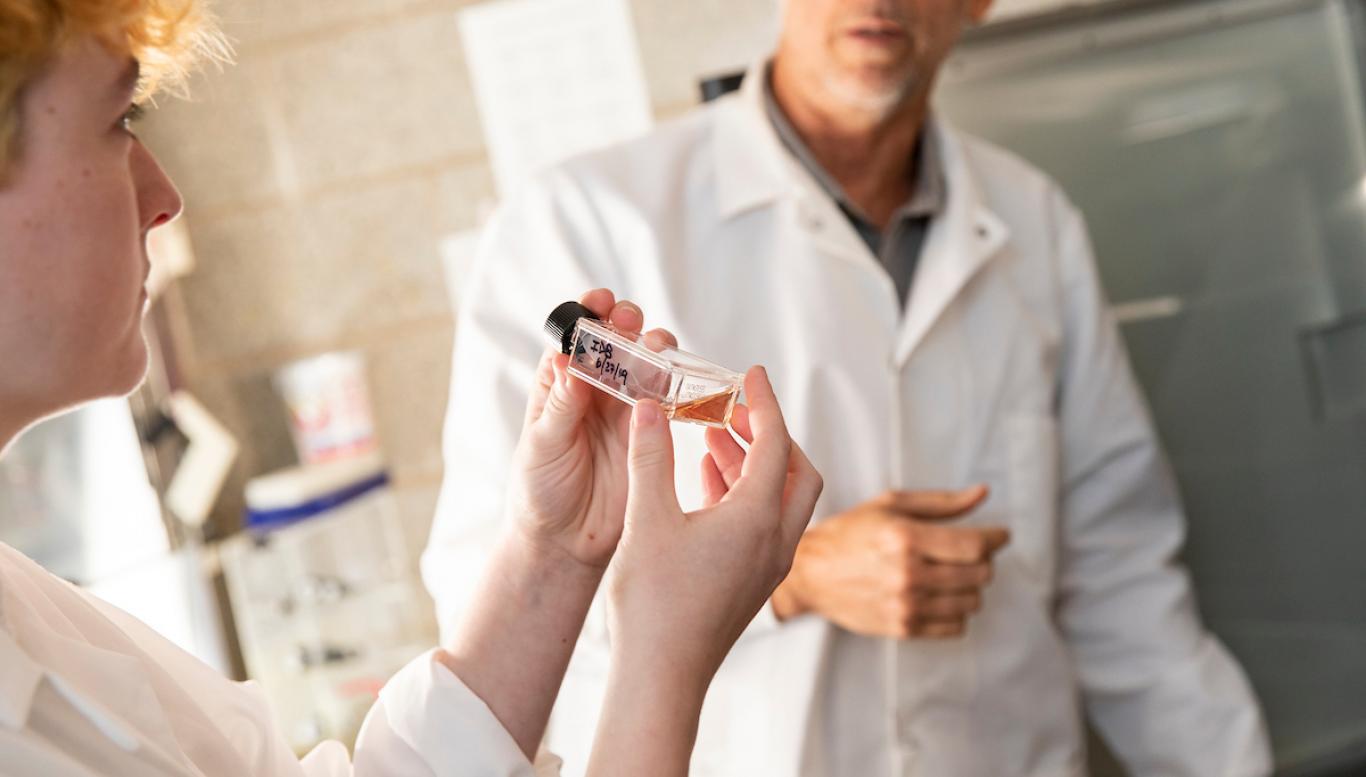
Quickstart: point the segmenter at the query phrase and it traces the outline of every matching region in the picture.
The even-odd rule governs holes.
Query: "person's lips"
[[[907,33],[905,27],[897,22],[885,19],[867,19],[851,24],[847,29],[847,35],[862,42],[879,45],[898,45],[904,43],[907,39]]]
[[[150,278],[151,268],[150,262],[144,260],[144,268],[142,276],[142,281],[140,285],[140,293],[139,298],[140,308],[145,308],[149,302],[150,298],[148,287],[148,282]]]

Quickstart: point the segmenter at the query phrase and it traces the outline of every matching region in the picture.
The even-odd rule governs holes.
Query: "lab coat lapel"
[[[948,191],[946,212],[932,223],[912,285],[909,303],[897,340],[895,355],[896,364],[901,367],[908,361],[935,323],[979,271],[1009,240],[1009,228],[987,206],[966,155],[962,140],[955,132],[940,122],[931,120],[926,131],[935,132],[942,155]]]
[[[5,628],[0,627],[0,726],[15,730],[22,729],[27,721],[34,696],[43,676],[42,667],[30,658],[19,646]]]
[[[720,217],[724,222],[755,208],[771,204],[793,188],[783,158],[784,152],[763,111],[762,92],[765,65],[762,61],[749,68],[739,94],[721,99],[713,108],[717,113],[714,127],[715,137],[714,149],[717,208]]]
[[[841,260],[853,262],[881,278],[888,292],[888,306],[896,306],[894,283],[881,270],[879,263],[836,204],[802,165],[784,148],[765,111],[763,89],[766,61],[759,61],[748,70],[739,94],[717,107],[715,154],[718,210],[722,220],[729,220],[751,210],[776,204],[789,210],[782,217],[800,236],[798,247]]]
[[[13,550],[0,546],[0,555],[11,554],[11,559],[0,558],[21,570],[33,570],[27,575],[0,576],[0,655],[0,727],[22,730],[27,724],[40,682],[46,682],[108,741],[108,773],[165,774],[190,774],[193,766],[181,756],[177,739],[129,637],[75,588],[55,580],[45,588],[39,586],[47,574]],[[22,645],[14,634],[27,634]]]

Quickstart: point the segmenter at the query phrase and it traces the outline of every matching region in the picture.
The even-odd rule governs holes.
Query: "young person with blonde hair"
[[[548,350],[541,362],[509,484],[510,521],[475,603],[448,644],[416,658],[387,684],[364,724],[353,752],[327,741],[300,762],[274,727],[263,697],[253,685],[231,683],[130,616],[49,574],[14,549],[0,544],[0,774],[54,777],[96,775],[542,775],[558,773],[558,760],[537,750],[589,604],[610,562],[615,570],[609,598],[616,650],[612,680],[591,766],[594,775],[685,775],[705,691],[728,649],[786,572],[821,488],[821,479],[789,436],[765,372],[757,367],[746,378],[749,407],[738,409],[732,428],[751,443],[746,452],[729,434],[713,432],[703,465],[708,506],[685,515],[674,494],[671,434],[658,405],[643,402],[633,410],[567,376],[564,357]],[[203,6],[195,0],[0,0],[0,452],[32,423],[89,400],[128,393],[142,380],[148,353],[139,328],[146,305],[146,234],[176,217],[182,204],[172,183],[130,129],[137,103],[165,85],[177,86],[197,59],[226,51]],[[641,309],[596,289],[580,301],[624,330],[641,331]]]

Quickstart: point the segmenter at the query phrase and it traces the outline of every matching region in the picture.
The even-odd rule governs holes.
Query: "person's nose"
[[[141,143],[137,143],[133,151],[132,163],[134,181],[137,193],[140,224],[144,232],[165,224],[178,216],[183,208],[183,200],[176,187],[154,156]]]

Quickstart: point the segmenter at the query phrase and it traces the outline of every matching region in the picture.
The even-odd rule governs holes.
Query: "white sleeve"
[[[301,761],[302,772],[309,777],[378,777],[390,775],[408,777],[556,777],[560,772],[560,760],[543,752],[532,765],[486,705],[430,652],[411,662],[388,682],[367,716],[357,740],[353,759],[348,759],[345,748],[339,742],[323,742]]]
[[[1250,685],[1234,659],[1200,622],[1189,577],[1177,558],[1185,538],[1185,519],[1174,483],[1100,285],[1089,240],[1081,216],[1059,194],[1057,204],[1065,337],[1059,410],[1063,439],[1062,537],[1057,608],[1059,624],[1069,643],[1090,715],[1103,737],[1132,773],[1193,777],[1258,777],[1272,773],[1267,731]]]
[[[234,683],[189,655],[125,612],[83,592],[81,596],[123,631],[145,660],[163,669],[178,686],[178,690],[218,726],[222,737],[205,737],[206,743],[227,742],[249,774],[278,777],[429,777],[558,777],[561,760],[543,752],[532,764],[486,704],[429,651],[411,661],[387,682],[361,728],[352,757],[339,741],[323,741],[301,760],[297,759],[275,724],[268,699],[255,683]],[[167,703],[167,714],[174,714],[174,707]],[[180,701],[168,693],[165,698]]]
[[[503,206],[488,224],[458,312],[451,385],[444,431],[445,476],[427,549],[422,558],[422,576],[435,602],[443,634],[447,634],[477,587],[504,517],[504,497],[511,465],[537,363],[547,345],[543,333],[544,318],[557,305],[596,287],[608,287],[623,295],[622,277],[599,216],[576,181],[559,169],[535,181]]]

